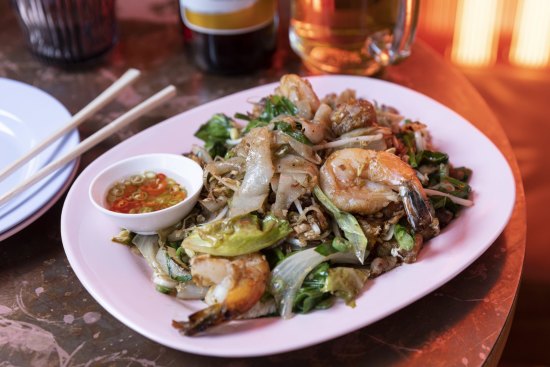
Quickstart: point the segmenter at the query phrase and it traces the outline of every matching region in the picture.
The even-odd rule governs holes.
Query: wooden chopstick
[[[18,159],[0,172],[0,182],[12,173],[18,168],[27,162],[37,154],[43,150],[56,140],[70,131],[77,127],[86,120],[93,114],[110,102],[119,95],[122,89],[134,82],[140,75],[140,71],[135,69],[129,69],[116,81],[81,110],[75,114],[68,124],[62,127],[32,149],[26,154]]]
[[[46,166],[12,190],[0,197],[0,206],[8,201],[22,191],[26,189],[57,169],[68,163],[117,131],[158,106],[174,96],[176,94],[176,90],[174,86],[170,85],[133,108],[83,141],[72,150],[56,161]]]

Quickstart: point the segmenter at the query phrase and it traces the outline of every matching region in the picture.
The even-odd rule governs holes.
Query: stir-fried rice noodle
[[[203,187],[198,203],[191,213],[179,223],[155,236],[135,236],[132,241],[153,269],[153,282],[159,291],[185,299],[205,299],[209,306],[189,316],[189,320],[174,321],[174,326],[191,335],[232,320],[279,314],[284,318],[329,307],[339,298],[352,307],[367,280],[405,263],[415,262],[427,240],[435,236],[459,214],[462,207],[471,206],[469,178],[473,172],[464,167],[454,167],[441,147],[433,146],[428,126],[419,121],[407,120],[395,108],[362,98],[356,91],[349,89],[319,98],[308,81],[296,75],[285,75],[272,94],[254,102],[249,110],[231,117],[219,111],[196,132],[205,143],[205,147],[193,146],[188,155],[204,168]],[[117,236],[130,244],[133,236]]]

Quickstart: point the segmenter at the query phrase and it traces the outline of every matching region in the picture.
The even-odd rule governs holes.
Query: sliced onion
[[[298,212],[301,216],[303,213],[303,209],[301,204],[299,200],[296,200],[293,202],[295,206],[298,211]]]
[[[392,135],[391,129],[387,128],[388,127],[376,126],[368,126],[370,127],[366,127],[358,128],[354,129],[341,135],[340,136],[341,139],[346,138],[362,136],[378,134]]]
[[[137,185],[138,185],[144,182],[145,178],[141,175],[132,175],[129,180],[132,184]]]
[[[179,283],[176,287],[177,291],[176,297],[180,299],[191,300],[196,300],[203,299],[206,295],[209,288],[205,287],[198,286],[193,282],[187,282],[183,283]]]
[[[447,193],[441,192],[436,190],[428,189],[425,188],[424,190],[428,196],[443,196],[448,198],[455,203],[464,206],[469,207],[474,205],[474,202],[471,200],[460,198]]]
[[[225,217],[229,209],[229,208],[227,205],[221,209],[213,218],[204,223],[205,224],[221,220]]]
[[[300,251],[286,258],[282,261],[273,269],[270,284],[270,291],[276,301],[281,317],[287,319],[291,317],[295,297],[305,278],[316,266],[325,261],[332,260],[336,262],[358,263],[356,256],[352,253],[335,253],[328,256],[324,256],[317,252],[314,247],[306,250]]]
[[[242,138],[237,138],[239,139],[230,139],[226,140],[225,144],[226,143],[228,145],[235,145],[239,144],[242,140]]]
[[[311,162],[317,164],[321,164],[322,160],[317,153],[313,150],[312,146],[307,145],[300,142],[288,135],[280,131],[273,131],[274,143],[275,146],[278,147],[282,145],[287,145],[297,154],[301,156]]]
[[[193,145],[192,148],[192,153],[199,157],[200,158],[206,163],[209,163],[213,161],[212,157],[204,147],[197,145]]]
[[[320,150],[340,147],[349,144],[361,142],[371,142],[378,141],[383,139],[383,134],[374,134],[376,135],[354,137],[341,139],[326,143],[313,146],[313,150],[317,151]]]
[[[423,151],[427,149],[427,144],[426,140],[424,136],[424,131],[422,130],[418,130],[414,132],[415,144],[418,151]]]

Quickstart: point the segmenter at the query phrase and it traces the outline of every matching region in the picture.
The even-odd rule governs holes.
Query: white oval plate
[[[70,120],[71,115],[61,103],[48,94],[34,87],[17,81],[0,78],[0,168],[6,167],[60,128]],[[63,193],[76,173],[77,161],[73,161],[40,181],[4,205],[0,207],[0,241],[14,234],[31,223],[52,206]],[[57,158],[63,155],[79,143],[79,133],[75,130],[52,144],[15,172],[0,182],[0,196]]]
[[[417,92],[388,82],[360,77],[342,76],[322,76],[309,78],[319,96],[353,87],[359,96],[394,106],[405,116],[422,121],[428,125],[433,135],[436,147],[448,153],[456,166],[464,165],[472,168],[474,172],[471,182],[474,191],[475,206],[468,209],[439,236],[426,244],[417,263],[400,267],[371,281],[366,290],[358,299],[355,309],[338,302],[332,309],[294,316],[291,320],[272,318],[233,322],[197,337],[184,337],[171,327],[172,319],[183,320],[191,313],[204,307],[200,301],[184,302],[157,292],[151,282],[151,273],[144,261],[125,247],[111,242],[110,239],[119,229],[103,218],[87,200],[88,185],[99,171],[113,162],[137,154],[157,152],[182,153],[190,150],[191,144],[201,142],[192,136],[200,124],[208,120],[214,113],[223,112],[231,116],[238,111],[243,112],[252,109],[247,100],[256,100],[273,92],[277,84],[270,84],[231,95],[193,109],[146,130],[110,150],[85,169],[69,191],[61,218],[62,239],[70,264],[85,287],[101,305],[122,322],[139,333],[159,343],[180,350],[204,355],[223,356],[255,356],[285,352],[325,341],[353,331],[370,324],[404,307],[444,284],[478,258],[494,241],[504,228],[510,216],[514,205],[515,187],[513,176],[507,162],[497,148],[478,130],[452,110]]]

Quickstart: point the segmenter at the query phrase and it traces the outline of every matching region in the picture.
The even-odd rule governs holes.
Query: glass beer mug
[[[302,59],[307,68],[314,72],[348,74],[371,75],[378,73],[385,66],[396,63],[409,56],[418,18],[419,0],[292,0],[289,36],[292,48]]]

